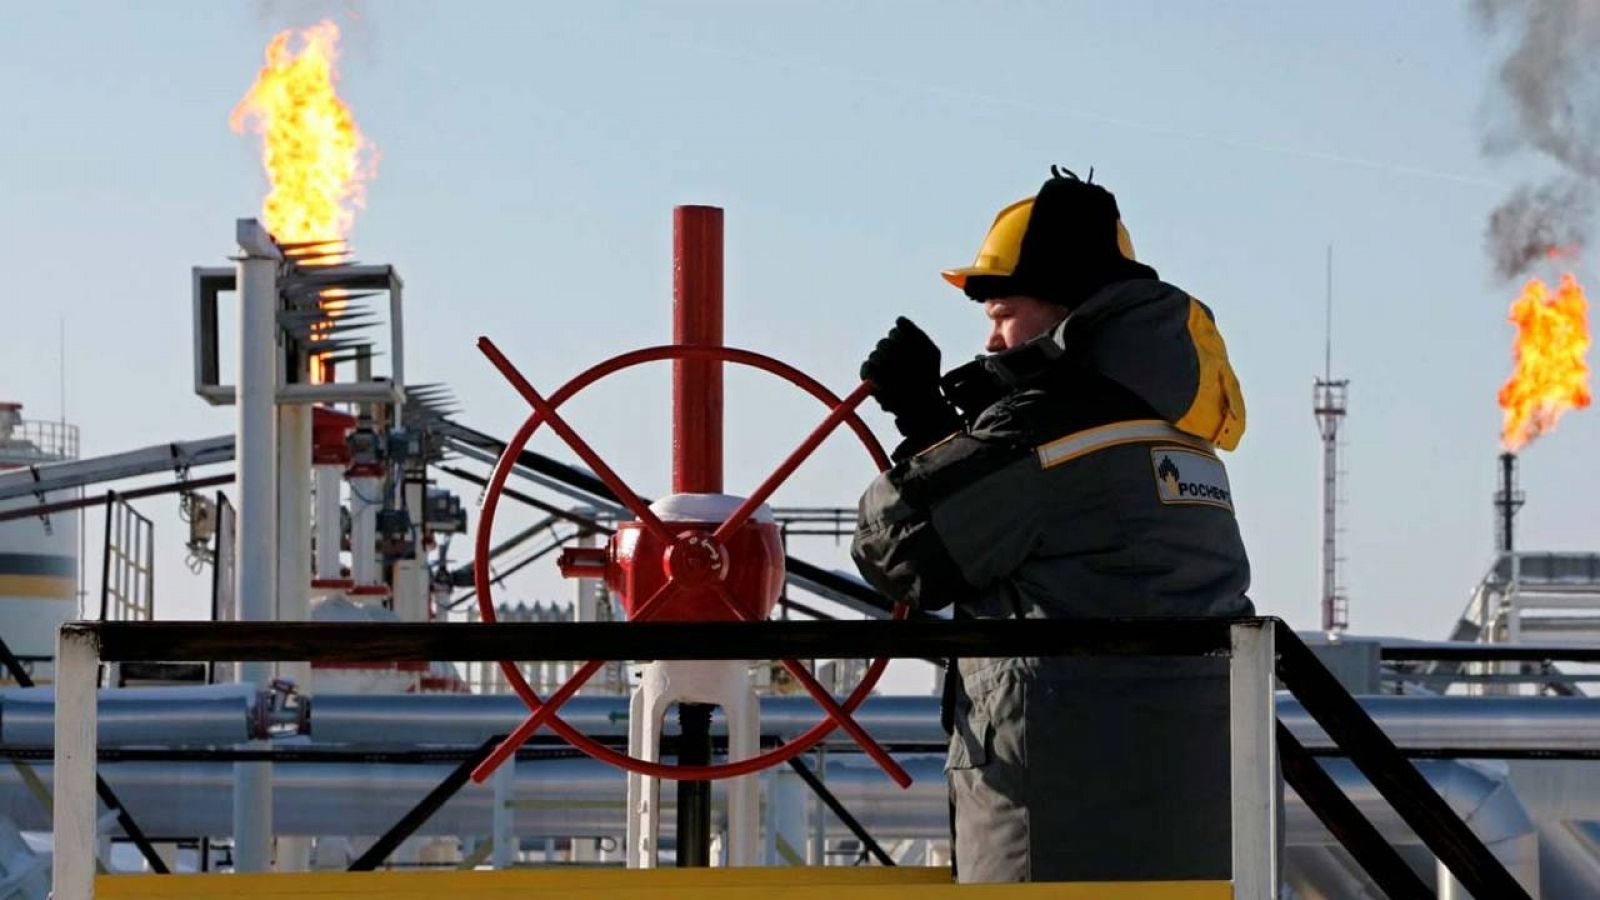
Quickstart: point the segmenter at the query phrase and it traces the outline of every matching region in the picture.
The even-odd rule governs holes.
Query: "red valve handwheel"
[[[890,466],[886,452],[853,410],[871,391],[865,382],[843,400],[802,372],[774,358],[744,350],[714,346],[668,345],[631,351],[596,364],[570,380],[547,399],[539,395],[486,336],[478,341],[479,348],[535,409],[502,451],[485,491],[475,543],[474,575],[480,611],[484,622],[496,621],[488,561],[492,528],[500,496],[512,468],[536,429],[547,422],[645,527],[669,545],[678,540],[641,500],[560,417],[556,408],[599,379],[634,366],[662,360],[704,360],[738,364],[768,372],[795,385],[832,408],[828,416],[711,536],[719,542],[738,529],[841,422],[851,427],[881,472]],[[533,713],[472,774],[480,783],[540,727],[547,726],[578,749],[595,758],[641,774],[682,781],[719,779],[749,774],[786,761],[813,747],[836,727],[842,727],[904,788],[911,778],[850,716],[875,686],[889,660],[880,657],[871,663],[857,687],[841,704],[792,659],[783,662],[827,714],[817,725],[782,746],[746,759],[711,765],[684,766],[640,759],[598,743],[560,718],[556,711],[605,663],[599,660],[588,662],[546,700],[540,698],[513,661],[500,661],[501,671]],[[634,619],[648,618],[673,591],[677,583],[670,579],[635,610]],[[908,610],[897,604],[892,618],[903,619]],[[737,608],[724,593],[723,600],[736,613]]]

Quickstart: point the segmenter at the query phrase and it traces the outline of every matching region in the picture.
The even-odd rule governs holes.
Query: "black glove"
[[[896,460],[916,453],[961,428],[961,419],[940,393],[940,351],[927,335],[906,317],[898,317],[894,327],[878,343],[861,366],[860,377],[874,384],[873,395],[885,412],[894,416],[896,428],[907,439],[893,453]]]

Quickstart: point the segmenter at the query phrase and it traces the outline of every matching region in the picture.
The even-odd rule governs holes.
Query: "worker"
[[[961,618],[1252,616],[1247,558],[1236,523],[1232,488],[1216,449],[1233,450],[1245,430],[1245,406],[1210,309],[1138,262],[1111,192],[1054,166],[1039,192],[999,212],[972,266],[944,271],[945,279],[981,305],[989,321],[986,354],[940,377],[940,350],[913,322],[901,317],[860,368],[904,439],[894,452],[895,465],[871,484],[862,499],[851,553],[866,580],[893,599],[924,611],[950,607]],[[1231,870],[1227,667],[1225,658],[962,658],[947,669],[945,711],[955,867],[963,882],[1227,879]]]

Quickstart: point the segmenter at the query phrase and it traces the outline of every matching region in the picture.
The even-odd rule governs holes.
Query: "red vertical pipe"
[[[723,336],[723,210],[714,207],[682,206],[674,208],[674,343],[689,345],[722,345]],[[722,447],[723,394],[721,361],[676,360],[673,375],[673,493],[721,493],[723,484]],[[702,867],[710,865],[710,782],[679,781],[677,811],[678,867]],[[680,702],[679,765],[710,763],[710,705]]]
[[[709,206],[681,206],[674,208],[674,279],[673,340],[677,344],[722,346],[723,340],[723,209]],[[680,360],[673,363],[673,492],[678,493],[721,493],[723,486],[722,446],[723,402],[722,366],[718,360]]]

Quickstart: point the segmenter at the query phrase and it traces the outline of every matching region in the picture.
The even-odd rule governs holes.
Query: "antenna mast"
[[[1342,559],[1337,553],[1338,515],[1341,503],[1338,484],[1339,473],[1340,428],[1346,415],[1348,380],[1332,378],[1332,245],[1327,248],[1326,271],[1326,334],[1324,375],[1314,382],[1314,410],[1323,446],[1323,530],[1322,553],[1322,627],[1329,636],[1336,636],[1348,629],[1348,600],[1341,582]]]
[[[65,425],[67,421],[66,410],[66,397],[67,393],[66,376],[66,351],[65,318],[64,314],[59,317],[59,342],[58,346],[59,366],[59,401],[60,405],[59,412],[61,425]]]

